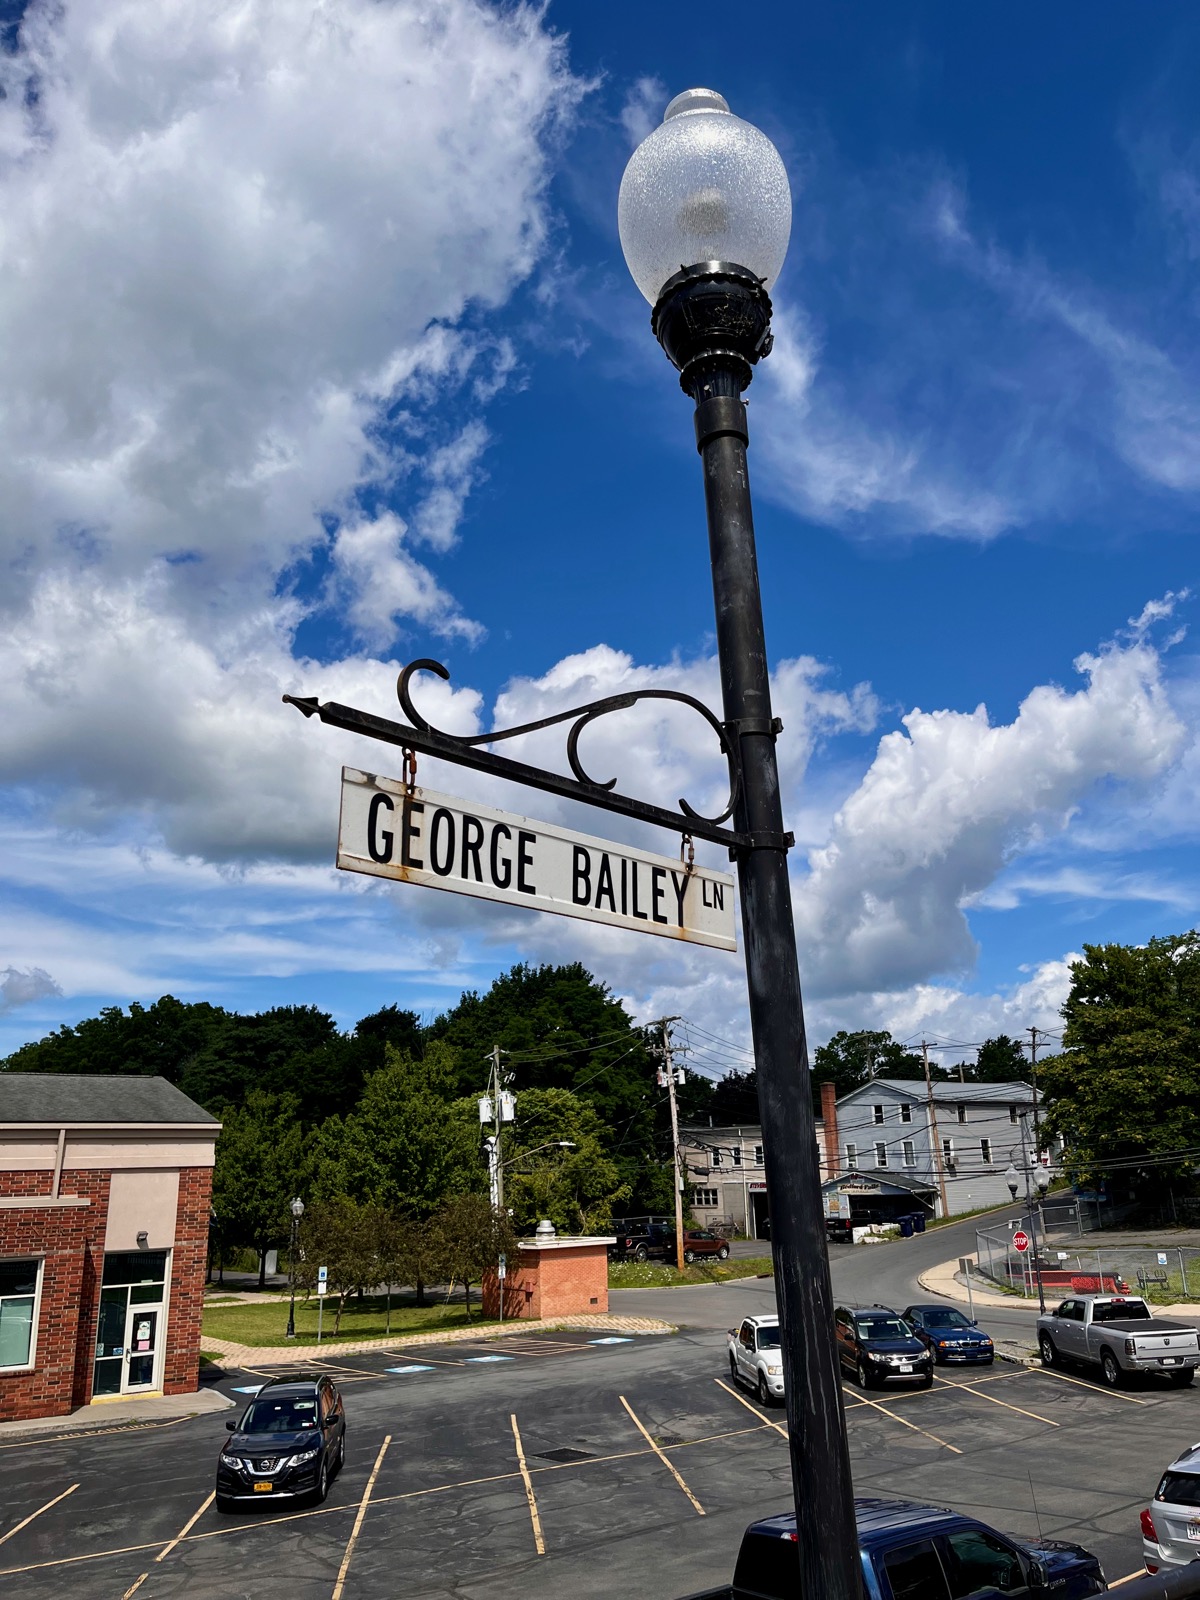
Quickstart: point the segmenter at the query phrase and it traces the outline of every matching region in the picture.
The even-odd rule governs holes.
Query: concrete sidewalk
[[[225,1365],[253,1370],[258,1364],[298,1363],[309,1362],[318,1365],[322,1359],[401,1347],[405,1350],[424,1345],[432,1346],[467,1341],[477,1341],[571,1329],[637,1335],[676,1333],[676,1325],[656,1318],[594,1312],[544,1320],[520,1318],[500,1323],[482,1323],[476,1327],[464,1327],[406,1334],[403,1330],[362,1340],[323,1340],[320,1345],[287,1344],[271,1347],[248,1346],[203,1336],[202,1345],[204,1353]]]
[[[918,1282],[930,1293],[966,1306],[969,1300],[965,1279],[959,1270],[957,1260],[952,1260],[918,1273]],[[1036,1316],[1039,1310],[1036,1298],[1028,1299],[1014,1295],[1010,1296],[982,1286],[984,1281],[972,1272],[971,1300],[976,1307],[999,1307]],[[1195,1320],[1200,1319],[1200,1303],[1179,1303],[1175,1305],[1150,1307],[1154,1315]],[[1047,1304],[1057,1303],[1066,1297],[1066,1292],[1060,1289],[1047,1291]]]
[[[196,1415],[230,1409],[236,1402],[213,1388],[204,1388],[189,1395],[155,1396],[91,1403],[63,1416],[0,1422],[0,1441],[31,1435],[52,1436],[91,1432],[129,1425],[179,1420]]]

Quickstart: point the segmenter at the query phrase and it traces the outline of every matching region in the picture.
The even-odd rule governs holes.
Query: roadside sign
[[[505,1254],[501,1253],[498,1258],[498,1264],[497,1275],[500,1280],[505,1280],[507,1267]]]
[[[372,774],[343,767],[337,867],[728,950],[736,950],[733,876],[576,832]]]
[[[323,1283],[327,1281],[328,1274],[328,1270],[327,1266],[323,1265],[318,1268],[318,1282]]]
[[[318,1297],[322,1297],[327,1294],[328,1286],[327,1282],[323,1279],[318,1282],[316,1287]]]
[[[1029,1235],[1023,1230],[1018,1230],[1014,1233],[1012,1242],[1014,1249],[1019,1253],[1024,1253],[1029,1249],[1030,1243]]]
[[[1160,1266],[1166,1266],[1168,1259],[1166,1252],[1160,1252],[1155,1253],[1157,1254],[1157,1264]]]

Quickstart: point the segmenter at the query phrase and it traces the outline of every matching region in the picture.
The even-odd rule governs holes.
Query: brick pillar
[[[837,1097],[835,1084],[824,1081],[821,1085],[821,1102],[823,1131],[825,1175],[827,1179],[836,1175],[840,1168],[840,1147],[836,1103]]]

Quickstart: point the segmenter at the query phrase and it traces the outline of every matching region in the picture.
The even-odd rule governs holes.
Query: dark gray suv
[[[238,1503],[309,1497],[319,1503],[326,1498],[330,1481],[345,1461],[345,1416],[341,1395],[327,1374],[300,1374],[268,1381],[246,1407],[240,1419],[225,1424],[231,1435],[220,1452],[217,1468],[216,1506],[219,1511],[232,1511]]]

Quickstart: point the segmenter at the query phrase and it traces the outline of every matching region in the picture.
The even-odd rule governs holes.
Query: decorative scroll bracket
[[[448,682],[450,674],[443,664],[424,657],[408,664],[398,677],[397,694],[408,723],[400,723],[333,702],[319,703],[315,697],[282,696],[284,701],[295,706],[307,717],[317,715],[323,723],[551,793],[725,846],[733,857],[755,848],[787,849],[794,841],[792,834],[770,839],[723,826],[737,804],[740,780],[737,742],[707,707],[691,696],[671,690],[634,690],[508,729],[463,738],[435,728],[413,705],[409,686],[414,673],[428,670]],[[730,792],[727,806],[715,817],[702,817],[682,798],[677,812],[616,792],[614,779],[601,783],[591,777],[581,762],[578,746],[583,729],[599,718],[650,699],[683,703],[699,713],[715,732],[729,771]],[[508,738],[569,722],[567,754],[573,779],[499,755],[484,747]]]

